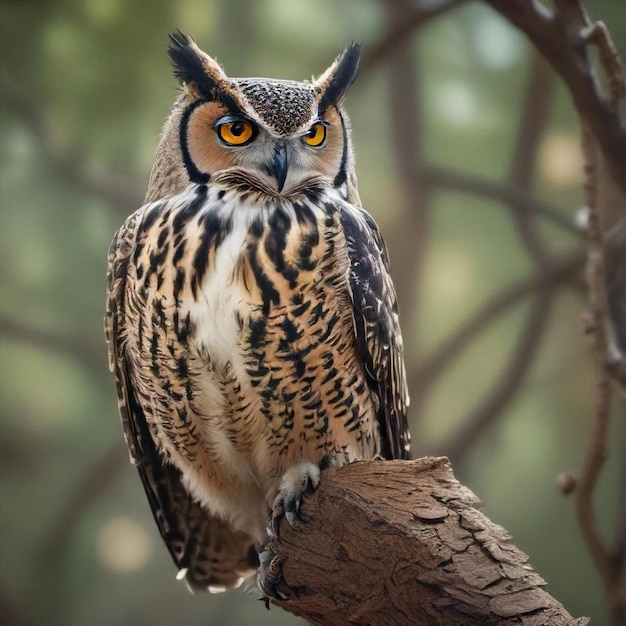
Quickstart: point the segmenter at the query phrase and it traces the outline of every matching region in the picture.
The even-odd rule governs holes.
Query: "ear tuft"
[[[354,42],[350,42],[346,47],[342,53],[326,71],[315,82],[322,92],[319,107],[322,112],[327,108],[340,102],[343,97],[356,78],[360,56],[361,44]]]
[[[182,83],[197,83],[203,80],[206,76],[203,69],[202,60],[198,53],[198,49],[193,39],[179,31],[169,34],[170,44],[168,48],[168,54],[172,62],[175,77]]]
[[[181,83],[196,89],[198,93],[208,98],[229,81],[218,63],[200,49],[192,38],[179,30],[175,33],[169,34],[170,44],[168,48],[168,55],[172,61],[174,74]]]

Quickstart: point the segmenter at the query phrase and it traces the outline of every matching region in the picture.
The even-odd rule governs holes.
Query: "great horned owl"
[[[125,438],[141,477],[158,527],[181,574],[191,588],[218,590],[237,586],[258,563],[255,546],[263,540],[270,511],[279,508],[293,523],[304,489],[318,485],[321,463],[340,465],[357,459],[410,457],[406,412],[408,400],[396,301],[385,244],[374,221],[360,206],[349,123],[341,102],[356,76],[360,46],[351,43],[320,77],[310,82],[230,77],[186,35],[172,34],[169,54],[183,90],[166,122],[156,154],[145,205],[131,215],[115,235],[109,252],[106,330]]]

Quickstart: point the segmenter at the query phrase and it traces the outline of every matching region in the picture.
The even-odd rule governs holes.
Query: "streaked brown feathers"
[[[146,204],[129,217],[113,239],[108,258],[108,291],[105,327],[125,438],[160,533],[182,577],[191,588],[215,590],[237,586],[257,565],[255,546],[264,539],[269,512],[277,497],[296,510],[303,488],[319,481],[319,465],[330,459],[337,465],[368,457],[409,458],[408,399],[396,299],[385,246],[374,220],[360,207],[348,119],[340,104],[356,75],[360,47],[354,43],[312,84],[257,78],[232,79],[189,38],[179,33],[172,36],[169,53],[183,90],[164,128],[152,170]],[[315,124],[324,124],[325,141],[314,147],[302,140]],[[252,139],[238,142],[236,133],[246,125]],[[229,123],[228,142],[215,130]]]

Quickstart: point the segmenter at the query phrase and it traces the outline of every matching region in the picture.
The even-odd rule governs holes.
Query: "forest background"
[[[321,72],[351,39],[363,42],[362,73],[348,96],[362,200],[386,236],[400,301],[412,401],[410,417],[414,455],[449,454],[458,478],[482,498],[486,514],[509,530],[556,596],[572,614],[591,616],[599,625],[607,621],[601,584],[580,537],[571,501],[558,491],[556,476],[580,470],[593,400],[592,363],[580,322],[583,310],[580,215],[582,170],[576,114],[564,86],[515,29],[482,2],[438,2],[449,9],[407,32],[400,20],[402,2],[363,0],[177,0],[173,2],[142,0],[1,0],[0,5],[0,479],[0,620],[3,624],[124,625],[129,623],[302,624],[277,608],[267,614],[254,592],[237,591],[217,596],[191,596],[176,576],[123,443],[102,329],[107,247],[116,229],[141,203],[160,129],[177,92],[166,53],[167,33],[179,28],[220,61],[231,76],[261,75],[302,80]],[[626,426],[614,419],[611,453],[595,497],[602,532],[612,535],[626,459]],[[605,20],[621,53],[626,58],[626,3],[622,0],[586,0],[592,18]]]

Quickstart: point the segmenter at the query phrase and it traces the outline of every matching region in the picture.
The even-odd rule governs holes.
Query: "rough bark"
[[[575,619],[543,589],[545,582],[528,563],[528,557],[511,543],[508,533],[476,509],[479,499],[455,479],[448,459],[444,457],[404,461],[374,461],[353,463],[338,470],[325,470],[319,487],[303,499],[302,510],[303,521],[295,529],[283,520],[279,537],[267,544],[261,579],[266,591],[274,596],[273,603],[315,625],[327,626],[353,624],[376,626],[445,624],[451,626],[491,625],[495,624],[524,626],[581,625],[588,623],[586,618]]]

